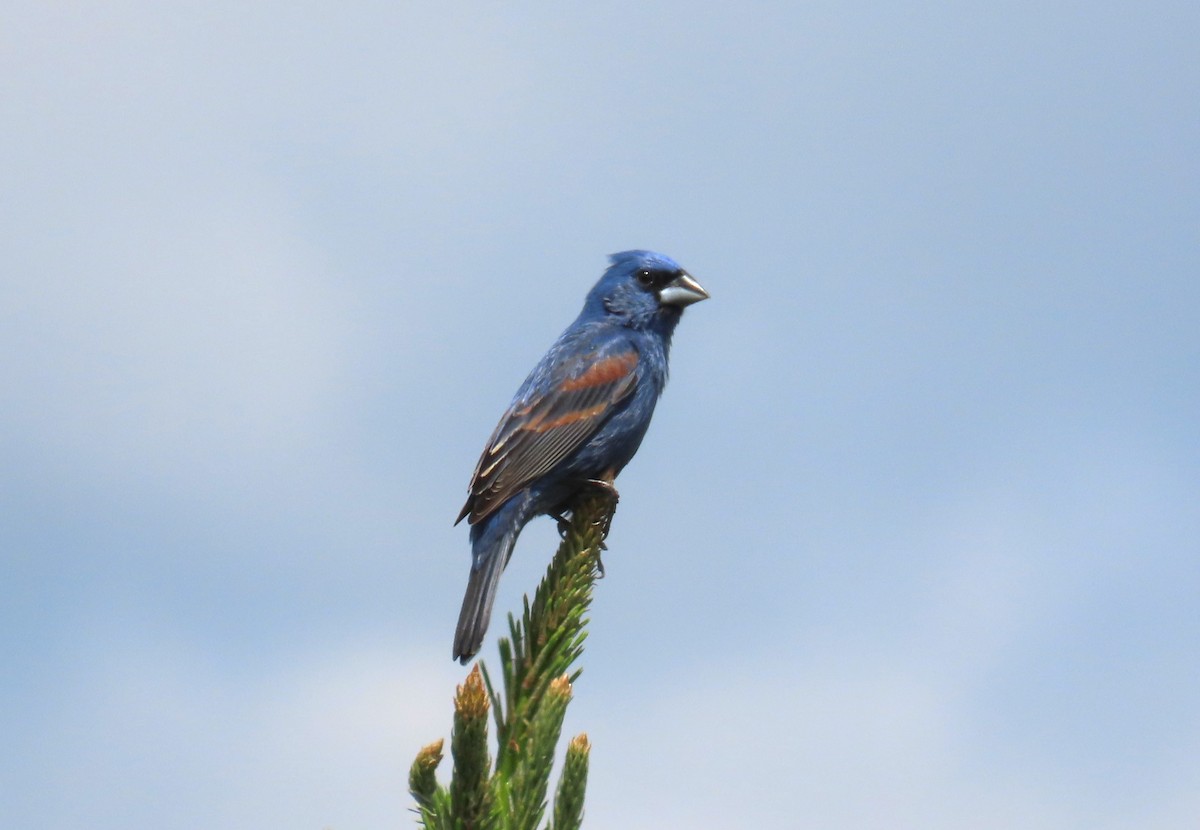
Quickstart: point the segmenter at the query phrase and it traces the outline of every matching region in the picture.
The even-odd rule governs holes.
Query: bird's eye
[[[642,269],[636,274],[637,281],[644,287],[650,287],[654,281],[654,275],[649,269]]]

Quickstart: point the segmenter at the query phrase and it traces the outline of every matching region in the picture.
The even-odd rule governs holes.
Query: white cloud
[[[34,759],[15,774],[24,781],[22,802],[50,826],[146,826],[181,828],[289,826],[318,827],[363,827],[401,824],[410,805],[406,790],[408,766],[421,745],[449,734],[454,681],[461,674],[442,654],[421,656],[372,645],[330,644],[329,650],[230,671],[179,642],[110,643],[103,659],[81,672],[49,727],[54,733],[41,735],[60,751]]]
[[[113,202],[73,239],[71,251],[53,254],[44,270],[20,274],[6,292],[13,323],[0,335],[9,363],[3,410],[10,430],[75,468],[96,464],[117,480],[127,476],[200,479],[202,470],[237,459],[249,469],[256,458],[284,452],[317,437],[338,391],[339,373],[355,350],[348,308],[321,256],[286,221],[287,212],[269,192],[233,187],[219,200],[186,196],[180,204],[142,193]]]
[[[1037,12],[762,9],[680,20],[677,7],[470,9],[418,2],[323,8],[217,3],[16,4],[0,33],[1,143],[9,182],[0,194],[0,426],[6,463],[0,529],[17,565],[4,623],[48,693],[9,710],[22,735],[10,765],[24,808],[3,823],[114,826],[377,826],[406,821],[403,776],[415,748],[449,728],[449,695],[463,674],[444,657],[329,635],[397,616],[397,628],[441,602],[429,585],[462,577],[465,531],[447,528],[480,442],[525,369],[566,320],[606,251],[626,243],[672,246],[715,294],[681,329],[676,379],[627,486],[606,608],[632,595],[640,614],[609,613],[613,665],[652,678],[649,689],[581,684],[575,710],[597,745],[589,826],[1184,827],[1197,810],[1196,736],[1190,718],[1197,506],[1194,441],[1194,252],[1184,165],[1194,48],[1170,16]],[[653,681],[668,657],[628,619],[666,626],[678,653],[701,656],[682,691]],[[186,643],[92,635],[113,615],[189,628]],[[553,530],[548,522],[523,541],[515,566],[538,578]],[[242,664],[249,642],[291,643],[298,653]],[[322,619],[293,636],[287,621],[300,603],[319,606]],[[661,506],[669,500],[702,529],[684,540]],[[518,598],[525,576],[511,572],[503,590]],[[14,674],[5,700],[28,687]]]
[[[316,163],[344,166],[365,162],[376,171],[422,176],[450,160],[475,167],[488,144],[525,123],[529,84],[535,76],[527,55],[513,43],[521,28],[503,15],[418,4],[383,4],[347,15],[343,9],[218,2],[174,5],[170,9],[136,3],[96,5],[27,4],[13,15],[0,61],[5,78],[10,128],[0,140],[23,157],[42,160],[51,153],[70,165],[99,164],[79,171],[89,178],[106,174],[104,165],[119,161],[134,175],[148,166],[167,168],[202,159],[215,164],[251,160],[264,166],[302,146],[317,149]]]

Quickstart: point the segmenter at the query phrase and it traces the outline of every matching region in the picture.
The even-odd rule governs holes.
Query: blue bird
[[[487,629],[498,584],[522,527],[539,515],[561,516],[574,494],[591,482],[610,484],[637,452],[667,379],[670,340],[684,307],[710,297],[706,290],[672,259],[660,253],[636,249],[611,255],[609,267],[588,295],[577,319],[564,331],[522,384],[489,440],[472,476],[468,498],[456,522],[468,518],[473,560],[456,632],[452,656],[465,664],[478,652]]]

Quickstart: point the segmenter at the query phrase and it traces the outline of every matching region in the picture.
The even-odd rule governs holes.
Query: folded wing
[[[544,384],[519,398],[501,419],[475,469],[467,501],[457,521],[467,518],[471,525],[486,517],[517,492],[550,470],[584,443],[636,388],[638,352],[626,346],[621,352],[592,353],[571,359]]]

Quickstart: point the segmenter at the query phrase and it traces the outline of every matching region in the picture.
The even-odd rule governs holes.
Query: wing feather
[[[503,416],[481,457],[472,478],[467,501],[458,519],[466,518],[473,524],[486,517],[517,492],[547,472],[581,446],[636,387],[638,354],[633,348],[612,354],[590,353],[571,360],[552,376],[545,389],[520,397]]]

